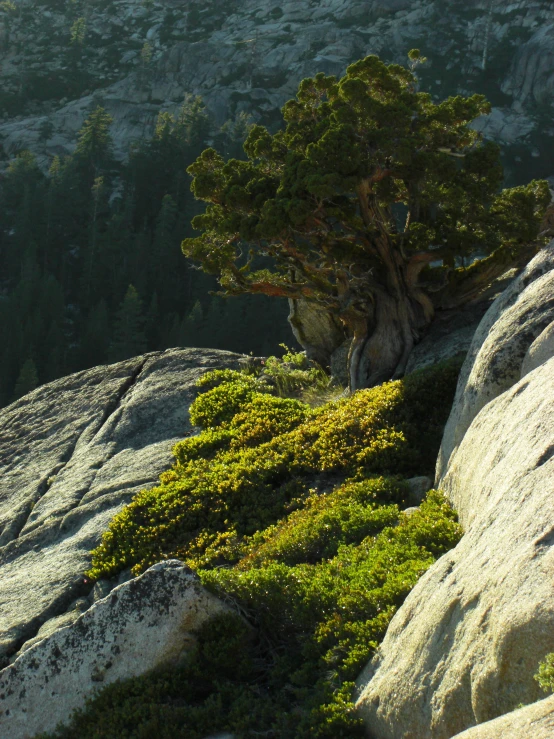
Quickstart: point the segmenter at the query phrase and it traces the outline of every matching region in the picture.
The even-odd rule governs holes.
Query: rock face
[[[90,562],[90,550],[97,545],[112,516],[142,488],[156,484],[159,474],[172,464],[172,445],[192,431],[187,411],[194,397],[196,379],[208,369],[238,366],[241,356],[226,352],[188,349],[151,354],[111,366],[99,367],[45,385],[0,412],[0,582],[0,656],[5,662],[40,631],[40,637],[73,620],[91,604],[91,586],[82,577]]]
[[[179,3],[174,0],[125,0],[88,6],[81,37],[75,35],[78,13],[73,6],[43,0],[41,5],[24,0],[0,10],[0,33],[3,94],[0,98],[0,115],[5,112],[0,132],[5,150],[10,157],[23,148],[32,148],[45,166],[52,155],[68,153],[75,146],[75,135],[88,111],[100,102],[112,113],[116,155],[124,157],[131,141],[152,133],[159,109],[175,111],[187,93],[202,94],[218,125],[244,110],[260,120],[272,119],[302,78],[318,72],[341,74],[350,62],[374,52],[391,61],[405,63],[408,49],[419,46],[430,60],[419,72],[424,87],[437,97],[472,91],[485,93],[493,100],[494,111],[478,125],[489,136],[507,144],[522,143],[528,146],[526,167],[536,167],[536,157],[549,151],[553,124],[548,117],[538,118],[536,108],[551,102],[554,83],[554,8],[549,0],[517,0],[508,4],[489,0],[285,0],[277,4],[268,0],[234,0]]]
[[[60,630],[31,648],[0,673],[0,693],[2,697],[2,712],[0,716],[0,735],[14,739],[27,739],[39,732],[53,731],[59,723],[65,723],[74,710],[82,706],[85,700],[99,689],[117,680],[138,676],[160,665],[177,664],[187,656],[195,642],[194,631],[210,618],[228,609],[222,602],[202,588],[194,574],[179,561],[171,560],[152,567],[141,576],[116,588],[107,598],[99,601],[71,626]]]
[[[489,722],[456,735],[455,739],[522,739],[526,737],[534,739],[551,739],[554,735],[554,695],[548,698]]]
[[[532,348],[533,343],[554,320],[554,241],[547,248],[541,251],[493,304],[484,317],[475,334],[460,376],[452,411],[446,426],[437,466],[437,479],[442,478],[452,455],[460,443],[473,420],[484,406],[514,384],[521,376],[523,362],[528,351],[534,355],[539,346]],[[545,334],[542,340],[546,346],[549,334]],[[544,349],[544,357],[548,357],[548,350]]]
[[[553,298],[552,247],[544,251],[488,312],[478,332],[481,349],[470,351],[453,416],[464,407],[463,423],[452,452],[442,466],[438,483],[457,509],[466,532],[459,545],[439,560],[420,580],[391,623],[378,655],[361,676],[358,706],[373,739],[448,739],[472,726],[487,722],[544,696],[533,677],[543,657],[554,650],[554,592],[551,581],[554,559],[554,359],[550,358],[520,380],[521,367],[530,345],[552,319],[546,317]],[[483,388],[494,388],[488,396],[465,389],[468,377],[483,377]],[[535,739],[534,727],[513,736],[523,739]]]

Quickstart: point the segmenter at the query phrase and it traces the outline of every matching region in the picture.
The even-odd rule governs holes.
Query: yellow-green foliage
[[[347,485],[338,494],[324,496],[324,502],[292,514],[285,523],[269,530],[253,545],[250,554],[234,568],[202,571],[200,575],[204,584],[234,597],[250,609],[266,633],[292,633],[300,644],[304,664],[300,673],[306,673],[306,664],[312,667],[308,672],[306,686],[313,685],[313,659],[336,671],[339,681],[354,679],[383,635],[390,618],[423,573],[435,560],[458,542],[461,532],[454,513],[440,494],[433,490],[418,510],[410,515],[403,515],[396,505],[388,506],[369,505],[368,514],[355,507],[351,517],[344,505],[351,495],[353,502],[360,499],[358,485]],[[380,479],[369,488],[378,499],[392,489],[397,494],[394,483]],[[308,540],[304,548],[302,540],[308,533]],[[335,511],[336,497],[342,500]]]
[[[267,564],[272,561],[279,561],[289,565],[301,563],[315,563],[336,555],[339,545],[360,541],[369,535],[398,522],[401,507],[406,508],[409,500],[409,490],[406,484],[397,479],[380,477],[356,482],[347,482],[327,494],[312,493],[303,503],[301,508],[291,513],[277,524],[255,535],[244,550],[243,557],[237,566],[240,571]]]
[[[402,476],[431,472],[455,387],[458,366],[447,364],[315,409],[298,400],[270,394],[281,389],[262,372],[258,376],[224,370],[208,373],[199,384],[201,393],[191,408],[191,420],[204,430],[176,445],[174,467],[162,475],[159,487],[141,493],[113,520],[93,558],[92,577],[110,577],[129,565],[136,574],[154,562],[167,557],[180,557],[196,570],[204,585],[238,606],[254,628],[248,628],[235,616],[223,616],[201,629],[197,653],[186,666],[159,672],[107,688],[78,714],[69,728],[58,731],[57,737],[192,739],[227,730],[239,737],[266,736],[282,739],[351,738],[364,735],[352,705],[353,680],[379,644],[392,617],[422,573],[462,536],[453,512],[439,492],[432,491],[414,513],[402,512],[415,503]]]
[[[546,692],[550,693],[550,692],[554,693],[554,652],[545,657],[545,659],[539,664],[539,669],[535,677],[541,688]]]
[[[337,389],[333,384],[331,379],[322,368],[309,360],[304,353],[291,351],[286,345],[281,344],[285,354],[281,358],[269,357],[264,363],[262,376],[275,387],[277,394],[283,397],[295,396],[307,401],[325,399],[329,394],[333,394],[333,388]]]
[[[210,373],[202,386],[210,388],[192,404],[191,419],[206,429],[200,436],[188,439],[175,446],[176,465],[161,477],[161,486],[141,492],[112,522],[99,547],[94,552],[90,577],[110,577],[130,566],[136,574],[162,558],[181,557],[193,565],[210,563],[202,558],[209,547],[211,564],[216,564],[220,553],[227,558],[229,541],[242,542],[282,518],[294,503],[308,494],[314,477],[322,473],[361,478],[375,473],[410,474],[432,469],[457,374],[457,367],[448,365],[356,393],[351,397],[314,410],[300,401],[273,397],[261,392],[258,380],[238,372]],[[224,545],[219,553],[217,543]]]

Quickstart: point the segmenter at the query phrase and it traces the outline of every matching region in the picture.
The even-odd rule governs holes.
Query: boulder
[[[497,726],[514,728],[504,735],[527,739],[548,735],[550,702],[537,703],[537,714],[510,711],[543,697],[534,677],[540,661],[554,649],[554,594],[551,583],[554,555],[554,359],[549,349],[554,297],[554,246],[544,249],[490,308],[478,330],[464,366],[453,411],[443,442],[443,456],[437,481],[458,512],[466,533],[457,547],[441,558],[421,579],[393,619],[378,653],[360,676],[358,707],[372,739],[448,739],[463,731],[510,713]]]
[[[468,730],[456,735],[455,739],[522,739],[526,737],[534,739],[551,739],[554,735],[554,695],[543,700],[517,710],[499,718]]]
[[[437,464],[437,480],[443,476],[451,456],[460,443],[473,420],[485,405],[508,389],[520,378],[523,361],[530,346],[554,320],[554,241],[549,246],[541,251],[490,307],[476,331],[461,372],[452,411],[446,426]]]
[[[392,621],[379,653],[360,678],[361,695],[357,704],[374,739],[447,739],[471,726],[488,721],[541,697],[540,689],[533,677],[543,657],[554,650],[554,592],[551,581],[554,555],[554,359],[549,360],[479,412],[453,457],[441,485],[459,512],[466,533],[457,547],[439,560],[418,583]]]
[[[11,659],[25,642],[47,632],[46,622],[67,614],[66,622],[77,617],[74,602],[91,594],[92,585],[82,576],[90,564],[90,551],[97,545],[111,518],[142,488],[156,484],[159,474],[172,464],[172,445],[192,432],[188,412],[199,376],[208,369],[239,366],[241,356],[223,351],[176,349],[82,372],[43,386],[0,412],[0,582],[0,658]]]
[[[229,609],[201,586],[193,573],[179,561],[170,560],[152,567],[141,576],[114,589],[107,598],[99,601],[70,626],[58,630],[29,649],[11,665],[0,672],[0,694],[2,698],[2,712],[0,716],[0,735],[12,739],[28,739],[39,732],[49,732],[67,721],[75,709],[82,707],[85,701],[100,689],[116,681],[138,676],[161,665],[180,664],[195,645],[195,630],[212,617]]]

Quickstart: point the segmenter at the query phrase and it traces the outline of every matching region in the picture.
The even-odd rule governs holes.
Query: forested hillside
[[[418,70],[422,87],[436,100],[452,94],[486,93],[493,112],[475,123],[488,137],[501,143],[507,184],[520,184],[552,175],[552,4],[546,0],[519,0],[507,6],[491,0],[418,0],[297,0],[293,2],[176,0],[8,0],[0,4],[0,163],[0,341],[0,405],[7,404],[36,385],[80,369],[147,350],[196,345],[263,354],[275,353],[279,343],[293,341],[286,320],[286,300],[272,302],[261,297],[224,301],[209,294],[217,284],[188,265],[179,250],[197,206],[190,193],[186,169],[207,146],[214,146],[225,159],[239,155],[249,122],[277,126],[280,106],[293,95],[298,81],[317,72],[341,75],[349,64],[371,52],[403,64],[408,50],[419,45],[429,61]]]
[[[79,134],[75,153],[62,159],[56,156],[45,174],[30,151],[23,151],[8,165],[0,187],[0,339],[3,350],[0,361],[0,402],[3,406],[40,384],[90,366],[131,357],[146,351],[178,346],[212,347],[258,354],[272,353],[281,341],[289,339],[286,301],[272,302],[263,297],[228,301],[210,294],[217,283],[188,265],[179,248],[182,238],[190,233],[190,217],[197,211],[185,167],[211,142],[230,155],[241,155],[241,142],[247,132],[248,118],[240,116],[216,131],[200,99],[189,97],[177,115],[160,114],[154,136],[132,146],[125,165],[114,160],[110,128],[112,119],[100,105],[91,110]]]

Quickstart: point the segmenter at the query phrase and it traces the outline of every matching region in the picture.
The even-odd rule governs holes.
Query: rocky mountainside
[[[217,127],[243,111],[266,123],[274,123],[279,106],[293,95],[299,80],[318,71],[340,75],[351,62],[372,52],[404,64],[409,48],[420,47],[429,60],[420,70],[422,87],[438,97],[457,93],[484,92],[495,106],[492,115],[480,123],[485,132],[505,145],[509,177],[522,181],[533,175],[547,176],[554,173],[552,106],[554,83],[554,9],[550,0],[517,0],[508,4],[495,0],[290,0],[280,2],[253,0],[216,2],[212,0],[100,0],[87,4],[70,0],[11,0],[1,4],[1,55],[0,134],[6,155],[11,156],[23,148],[32,148],[45,166],[53,155],[70,152],[87,111],[100,102],[115,118],[113,130],[118,157],[125,157],[131,142],[151,133],[159,110],[176,110],[187,94],[199,94],[205,99]]]
[[[553,649],[552,547],[554,336],[554,243],[543,250],[492,304],[478,327],[459,380],[457,394],[443,442],[436,480],[457,508],[466,533],[458,545],[430,567],[395,615],[375,659],[359,678],[359,709],[366,722],[367,735],[375,739],[511,739],[549,739],[554,723],[553,697],[544,699],[533,677],[539,662]],[[0,671],[0,690],[3,696],[0,732],[16,739],[29,739],[38,730],[52,729],[99,688],[163,665],[180,665],[195,646],[195,629],[226,606],[204,590],[188,568],[173,560],[154,565],[137,579],[99,580],[93,588],[81,576],[108,521],[141,487],[151,485],[168,464],[172,443],[191,432],[188,410],[197,378],[208,369],[240,366],[241,357],[223,351],[172,350],[81,373],[40,388],[2,412],[2,535],[0,553],[1,603],[0,642],[7,667]],[[430,480],[411,480],[426,491]]]

